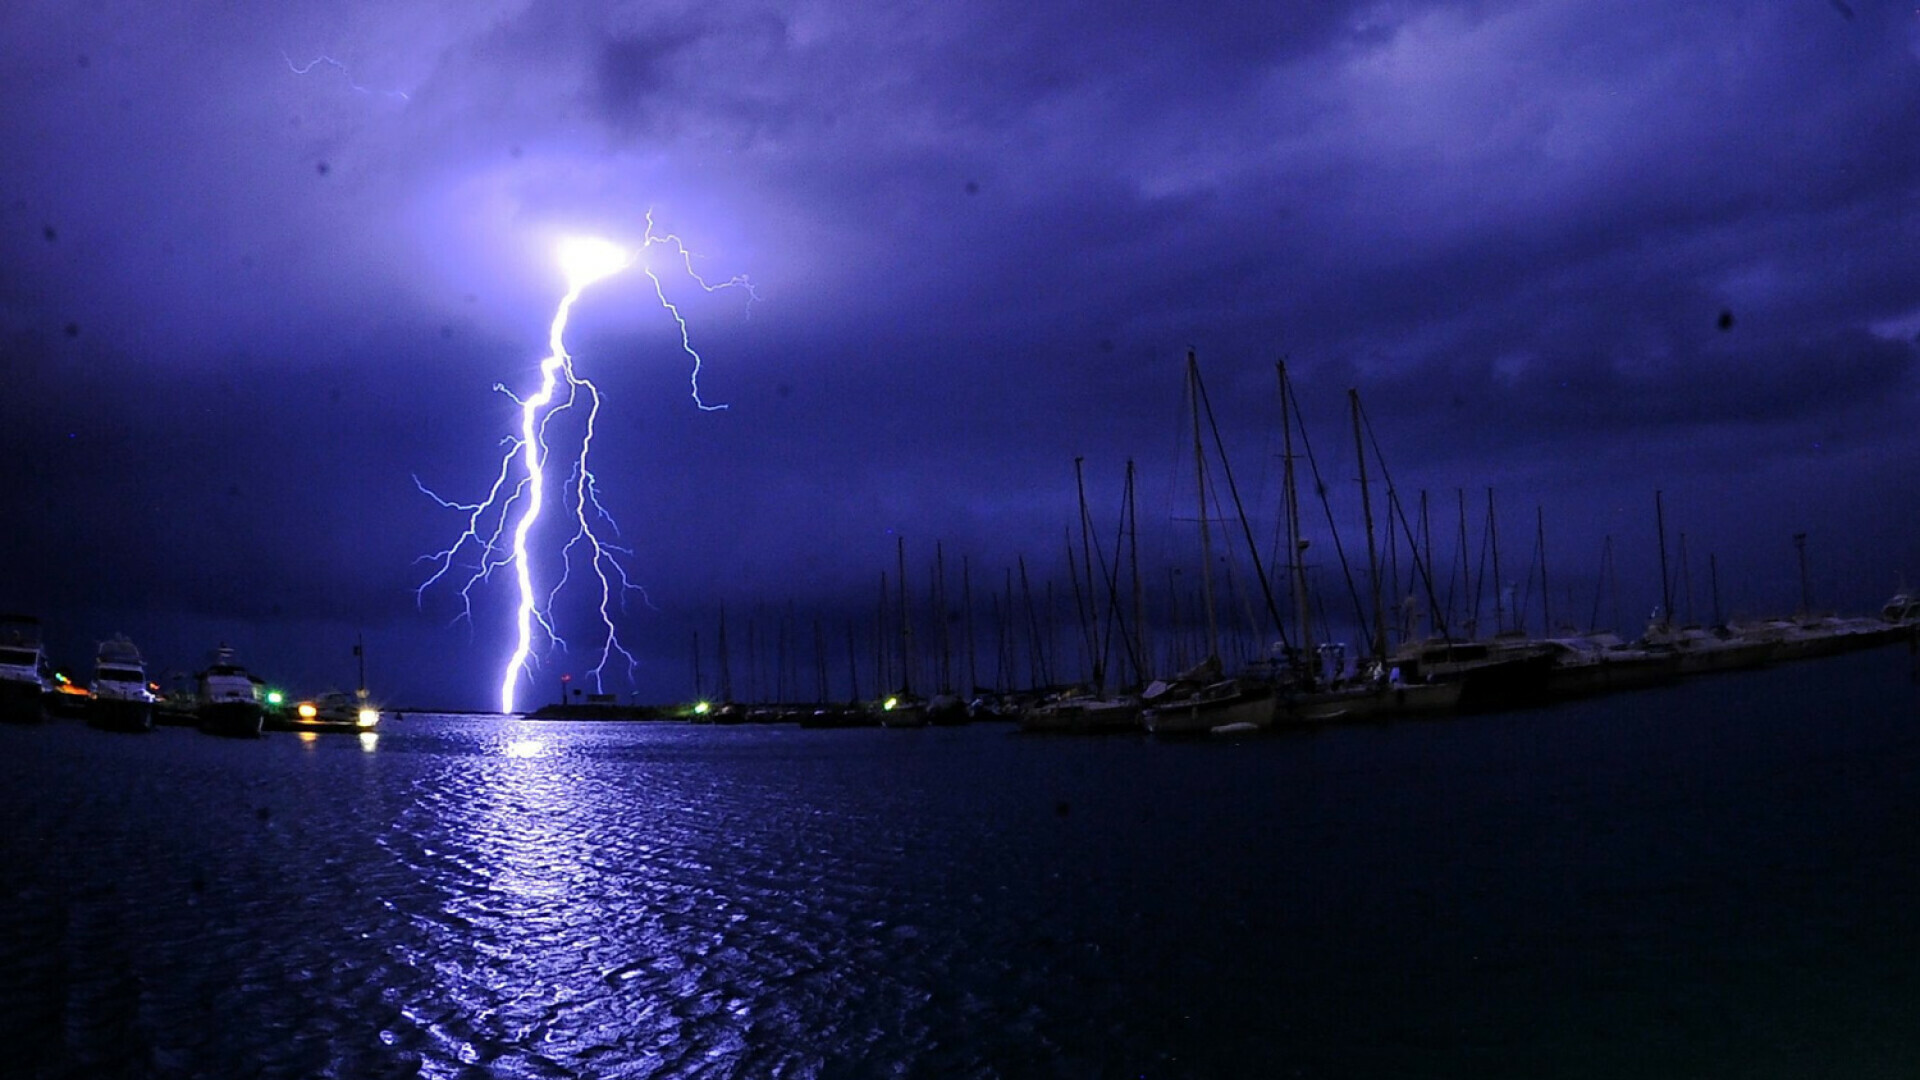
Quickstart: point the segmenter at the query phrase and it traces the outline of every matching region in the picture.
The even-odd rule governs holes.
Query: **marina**
[[[82,718],[89,726],[108,731],[148,733],[160,725],[193,727],[206,734],[255,739],[267,731],[362,734],[379,724],[382,712],[366,688],[363,662],[360,688],[352,693],[332,691],[297,699],[241,665],[235,649],[222,643],[187,687],[166,693],[152,677],[139,646],[120,633],[98,644],[89,681],[75,680],[56,668],[40,644],[41,621],[34,616],[12,615],[0,617],[0,698],[5,702],[4,720],[32,724],[63,718]]]
[[[44,1080],[1557,1080],[1920,1077],[1920,197],[1920,9],[1904,4],[1195,4],[276,4],[28,3],[1,17],[10,155],[0,241],[0,522],[0,1074]]]
[[[589,1075],[752,1077],[775,1075],[1486,1077],[1667,1075],[1904,1075],[1920,1065],[1909,1030],[1920,993],[1908,969],[1920,891],[1911,809],[1920,701],[1903,651],[1890,647],[1444,723],[1323,725],[1255,739],[1027,738],[1008,725],[814,731],[783,724],[618,724],[411,713],[369,735],[212,739],[178,726],[134,738],[70,723],[0,726],[0,819],[8,822],[0,911],[0,1039],[22,1075]]]
[[[704,726],[791,724],[803,728],[873,727],[903,729],[1004,721],[1034,735],[1148,734],[1162,739],[1250,735],[1326,725],[1440,719],[1541,707],[1659,687],[1681,680],[1798,663],[1903,643],[1920,676],[1920,600],[1904,591],[1888,599],[1877,616],[1806,616],[1760,620],[1709,629],[1651,624],[1645,637],[1627,643],[1608,633],[1536,639],[1513,634],[1488,642],[1412,642],[1390,656],[1388,663],[1350,671],[1336,652],[1330,663],[1337,676],[1300,677],[1301,665],[1269,662],[1228,677],[1212,662],[1131,693],[1097,693],[1086,687],[926,698],[907,692],[864,702],[699,702],[633,706],[606,701],[544,706],[525,715],[537,720],[682,722]],[[208,734],[255,738],[267,731],[358,734],[373,730],[385,715],[366,690],[363,658],[359,689],[293,699],[245,668],[228,645],[216,649],[189,696],[167,696],[149,680],[139,649],[122,635],[101,643],[90,689],[55,671],[38,645],[39,619],[12,615],[6,645],[0,648],[0,689],[6,696],[8,721],[37,722],[62,714],[81,714],[93,727],[149,732],[157,725],[191,725]]]
[[[800,629],[807,620],[791,602],[772,620],[757,603],[746,621],[746,678],[736,685],[724,603],[711,651],[693,633],[691,693],[675,701],[609,693],[611,644],[578,683],[562,671],[559,699],[508,711],[542,720],[684,721],[705,726],[792,724],[807,728],[875,727],[900,730],[1000,721],[1037,735],[1148,734],[1161,739],[1236,737],[1323,725],[1474,716],[1638,691],[1686,678],[1766,668],[1917,640],[1920,602],[1904,585],[1872,615],[1840,615],[1813,605],[1805,532],[1793,534],[1801,601],[1790,613],[1723,615],[1717,557],[1708,553],[1712,617],[1698,620],[1685,531],[1670,564],[1664,491],[1651,493],[1659,572],[1658,601],[1639,630],[1620,625],[1612,536],[1606,537],[1590,615],[1581,627],[1549,586],[1546,511],[1535,507],[1533,549],[1518,580],[1500,558],[1499,513],[1490,487],[1476,542],[1464,489],[1456,489],[1458,525],[1450,554],[1438,545],[1427,490],[1410,499],[1397,486],[1357,389],[1346,391],[1356,475],[1338,512],[1285,361],[1276,362],[1278,486],[1256,507],[1241,495],[1195,351],[1186,352],[1180,420],[1182,510],[1167,510],[1161,533],[1181,546],[1142,563],[1134,461],[1127,462],[1119,514],[1103,527],[1087,499],[1082,457],[1072,459],[1078,527],[1065,529],[1065,589],[1017,554],[998,588],[976,597],[971,558],[960,556],[958,598],[941,540],[922,571],[909,564],[906,537],[894,535],[871,624],[859,630],[844,598],[812,616],[813,696],[802,696]],[[190,680],[177,671],[164,691],[124,634],[100,643],[91,688],[50,662],[36,615],[7,616],[0,660],[0,713],[18,722],[81,714],[103,728],[191,725],[206,733],[251,739],[269,731],[352,734],[376,727],[387,708],[368,694],[363,638],[354,645],[358,688],[297,695],[245,667],[224,641]],[[517,700],[535,668],[558,662],[569,647],[535,606],[526,611],[527,637],[503,675],[504,702]],[[827,645],[826,624],[844,622],[844,653]],[[389,711],[432,711],[436,702],[418,699]],[[1615,626],[1599,619],[1607,594],[1615,601]],[[1304,525],[1317,502],[1325,528]],[[629,683],[642,665],[627,653]],[[844,658],[844,680],[828,674]],[[532,647],[536,621],[545,647]]]

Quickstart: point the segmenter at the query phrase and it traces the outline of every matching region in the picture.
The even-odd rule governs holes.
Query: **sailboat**
[[[1679,677],[1681,658],[1675,651],[1649,647],[1643,642],[1624,642],[1616,634],[1598,629],[1601,600],[1612,579],[1612,539],[1609,535],[1603,544],[1599,580],[1593,607],[1593,620],[1586,633],[1566,632],[1540,639],[1555,652],[1553,665],[1549,672],[1548,691],[1551,699],[1558,701],[1638,689],[1670,682]],[[1546,590],[1543,585],[1543,621],[1546,617]],[[1542,543],[1542,577],[1545,573],[1544,539]]]
[[[1710,631],[1694,625],[1673,625],[1673,579],[1668,570],[1663,495],[1656,489],[1655,499],[1662,585],[1662,603],[1650,619],[1640,644],[1649,650],[1676,658],[1678,674],[1684,675],[1749,669],[1772,663],[1779,649],[1779,642],[1768,637],[1737,634],[1725,627],[1717,627]]]
[[[1556,648],[1505,625],[1503,616],[1491,638],[1467,641],[1454,637],[1443,625],[1441,637],[1406,643],[1385,657],[1387,671],[1397,671],[1406,682],[1460,683],[1459,710],[1480,711],[1543,704],[1549,699],[1550,676],[1556,660]],[[1506,593],[1500,588],[1498,538],[1492,488],[1487,491],[1487,534],[1492,555],[1493,585],[1500,612],[1506,612]],[[1465,514],[1463,498],[1461,536],[1465,536]]]
[[[1158,737],[1185,737],[1249,732],[1269,728],[1275,720],[1277,674],[1272,665],[1227,677],[1221,664],[1213,585],[1206,460],[1200,427],[1204,390],[1194,352],[1188,351],[1187,382],[1193,428],[1201,552],[1201,578],[1204,607],[1207,654],[1203,661],[1170,683],[1156,681],[1143,692],[1142,726]],[[1265,589],[1265,576],[1256,558],[1255,568]],[[1267,598],[1270,612],[1272,608],[1270,593]]]
[[[1072,549],[1067,554],[1078,602],[1083,577],[1089,601],[1077,605],[1091,677],[1091,686],[1078,686],[1027,704],[1019,714],[1020,729],[1028,733],[1081,734],[1138,733],[1141,729],[1141,699],[1135,692],[1110,693],[1107,689],[1107,655],[1116,629],[1126,635],[1114,577],[1108,577],[1104,552],[1100,552],[1101,583],[1107,590],[1108,635],[1101,636],[1100,589],[1096,588],[1090,518],[1085,495],[1081,458],[1074,459],[1080,518],[1080,569],[1074,569]],[[1122,520],[1124,528],[1132,519],[1134,465],[1128,461]],[[1123,642],[1138,671],[1140,666],[1135,639],[1130,633]],[[1138,612],[1138,571],[1136,558],[1134,579]],[[1120,552],[1116,544],[1116,577]]]
[[[912,653],[912,636],[908,610],[904,548],[904,537],[896,537],[899,580],[899,610],[901,645],[901,676],[898,692],[884,696],[879,702],[877,710],[881,726],[889,728],[918,728],[927,726],[929,722],[927,701],[913,692],[911,685]]]
[[[1323,642],[1313,649],[1317,663],[1309,670],[1295,671],[1295,684],[1281,699],[1276,722],[1286,724],[1374,721],[1403,717],[1447,714],[1458,707],[1464,688],[1460,682],[1409,680],[1385,665],[1384,617],[1379,566],[1373,539],[1373,524],[1360,422],[1361,416],[1357,392],[1349,391],[1356,435],[1363,514],[1368,536],[1368,574],[1371,590],[1373,615],[1368,657],[1355,676],[1348,677],[1344,643]],[[1283,425],[1283,484],[1297,625],[1303,640],[1310,640],[1309,602],[1304,554],[1308,545],[1300,536],[1297,486],[1293,450],[1293,419],[1299,414],[1284,361],[1277,364]]]
[[[955,726],[965,724],[971,721],[966,702],[952,690],[952,647],[946,590],[943,545],[936,540],[931,596],[940,633],[940,655],[937,692],[926,702],[926,713],[929,723],[936,726]]]

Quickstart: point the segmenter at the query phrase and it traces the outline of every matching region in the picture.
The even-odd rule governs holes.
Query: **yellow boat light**
[[[313,703],[307,702],[301,702],[297,708],[297,712],[300,718],[304,720],[311,720],[317,718],[317,708]]]
[[[358,727],[367,728],[375,726],[379,718],[378,710],[370,707],[359,709],[357,717]]]

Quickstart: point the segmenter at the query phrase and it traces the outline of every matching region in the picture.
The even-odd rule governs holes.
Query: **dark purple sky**
[[[788,610],[804,695],[813,688],[812,623],[822,620],[842,695],[848,618],[867,649],[879,583],[904,535],[919,604],[940,540],[958,606],[960,557],[973,569],[982,647],[993,633],[986,599],[1018,557],[1065,596],[1077,455],[1109,549],[1127,460],[1137,461],[1141,553],[1151,582],[1199,563],[1181,390],[1184,353],[1196,349],[1256,534],[1272,539],[1280,484],[1274,360],[1286,354],[1346,545],[1361,543],[1346,389],[1358,387],[1403,500],[1431,491],[1439,560],[1450,562],[1464,490],[1475,561],[1494,488],[1505,578],[1536,596],[1535,509],[1545,518],[1551,599],[1584,625],[1611,535],[1620,588],[1601,603],[1631,633],[1660,598],[1653,492],[1664,491],[1672,572],[1684,531],[1697,610],[1706,616],[1709,552],[1729,610],[1787,611],[1800,597],[1792,534],[1805,531],[1816,604],[1864,610],[1919,572],[1920,16],[1911,3],[1450,3],[1271,5],[926,4],[288,3],[254,15],[226,6],[23,1],[0,13],[0,372],[5,372],[0,607],[40,613],[64,661],[83,668],[93,641],[125,630],[161,669],[193,669],[223,639],[264,675],[302,690],[351,683],[353,635],[365,632],[376,692],[403,704],[491,707],[508,646],[510,579],[482,584],[466,623],[455,586],[414,593],[464,522],[419,492],[414,477],[451,500],[484,497],[518,410],[494,385],[529,394],[562,283],[548,250],[571,231],[638,243],[647,213],[698,251],[703,274],[751,276],[760,301],[675,280],[718,412],[695,408],[674,326],[638,272],[601,281],[580,300],[566,345],[606,398],[595,449],[601,492],[638,584],[617,621],[640,666],[606,689],[658,701],[689,694],[694,631],[710,651],[719,603],[728,608],[736,690],[744,689],[749,622],[765,667]],[[530,700],[593,666],[594,626],[568,591],[553,616],[574,651],[544,656]],[[1325,564],[1329,615],[1352,610]]]

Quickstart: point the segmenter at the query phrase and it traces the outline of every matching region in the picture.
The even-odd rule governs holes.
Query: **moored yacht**
[[[1687,675],[1755,668],[1773,662],[1778,650],[1778,640],[1767,636],[1739,634],[1725,628],[1709,631],[1697,626],[1674,628],[1656,617],[1639,644],[1653,652],[1670,654],[1677,658],[1679,675]]]
[[[52,669],[44,651],[39,620],[32,615],[0,615],[0,720],[11,722],[38,722],[47,718],[46,701],[53,690]]]
[[[1458,709],[1472,711],[1540,705],[1549,699],[1550,672],[1554,664],[1554,650],[1544,642],[1512,634],[1502,634],[1489,640],[1461,641],[1441,639],[1410,643],[1388,657],[1387,666],[1408,683],[1461,683]]]
[[[1141,711],[1140,718],[1145,730],[1160,738],[1202,736],[1220,732],[1238,732],[1271,727],[1275,713],[1275,700],[1271,687],[1231,678],[1203,686],[1190,693],[1159,701]]]
[[[297,702],[290,713],[269,714],[265,726],[273,730],[358,733],[372,731],[380,720],[380,710],[366,700],[365,692],[351,693],[340,691],[331,691],[317,697]]]
[[[1160,738],[1196,737],[1219,733],[1237,733],[1272,727],[1277,712],[1276,683],[1259,669],[1234,677],[1222,677],[1218,659],[1210,659],[1195,668],[1176,677],[1171,683],[1156,680],[1143,691],[1140,724],[1148,732]]]
[[[1879,620],[1864,618],[1841,618],[1829,615],[1769,619],[1736,627],[1733,632],[1742,640],[1772,645],[1771,659],[1782,662],[1823,657],[1883,643],[1898,634]]]
[[[876,714],[882,727],[891,728],[919,728],[928,726],[930,719],[927,700],[903,689],[899,694],[890,695],[876,703]]]
[[[1920,599],[1903,588],[1883,605],[1878,616],[1843,617],[1830,614],[1806,614],[1758,620],[1737,625],[1732,630],[1741,640],[1771,643],[1774,658],[1781,661],[1813,658],[1876,647],[1912,637],[1920,630]]]
[[[1418,682],[1370,678],[1283,696],[1276,711],[1276,722],[1282,724],[1302,724],[1368,722],[1445,716],[1458,710],[1466,684],[1460,681]]]
[[[265,714],[263,727],[274,731],[370,733],[381,719],[381,710],[371,701],[366,681],[364,638],[356,641],[353,652],[359,663],[359,679],[357,689],[351,693],[331,690],[316,697],[296,702],[291,709],[271,708]],[[590,698],[589,708],[603,707],[594,704]]]
[[[1920,627],[1920,598],[1903,588],[1884,604],[1881,613],[1881,620],[1888,625],[1905,628],[1913,628]]]
[[[87,722],[93,726],[112,730],[151,731],[154,725],[154,709],[156,698],[149,687],[143,658],[136,646],[122,634],[98,645],[86,709]]]
[[[1109,696],[1076,691],[1054,695],[1028,704],[1018,715],[1022,731],[1035,733],[1092,734],[1139,732],[1142,728],[1141,720],[1142,702],[1134,695]]]
[[[196,722],[201,731],[210,734],[255,738],[262,733],[265,710],[264,694],[261,682],[235,661],[234,650],[223,644],[215,653],[209,666],[197,675]]]
[[[1611,633],[1596,633],[1572,637],[1543,639],[1553,651],[1553,664],[1548,673],[1548,691],[1555,700],[1584,697],[1651,686],[1678,678],[1681,672],[1682,656],[1675,651],[1625,643]]]
[[[970,722],[971,718],[965,702],[954,694],[943,692],[934,695],[927,703],[927,713],[929,724],[936,726],[955,726]]]
[[[878,717],[858,701],[844,704],[823,703],[798,718],[797,722],[800,727],[820,729],[827,728],[878,727]]]

